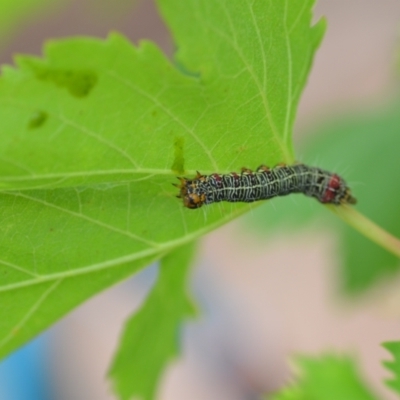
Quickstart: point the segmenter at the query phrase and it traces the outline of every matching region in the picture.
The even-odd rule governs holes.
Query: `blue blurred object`
[[[45,333],[12,354],[0,363],[0,400],[51,400],[51,379],[49,371],[48,343],[49,339],[49,333]]]

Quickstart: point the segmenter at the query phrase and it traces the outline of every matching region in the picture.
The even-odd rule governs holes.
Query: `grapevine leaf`
[[[142,308],[127,321],[121,341],[110,371],[110,376],[114,382],[114,388],[121,399],[130,399],[137,396],[143,399],[153,399],[157,388],[156,384],[163,369],[177,353],[181,326],[183,320],[194,313],[193,306],[187,296],[186,287],[186,282],[193,251],[193,245],[186,245],[165,257],[162,261],[158,280]]]
[[[305,358],[298,359],[298,363],[301,371],[301,375],[298,383],[288,387],[271,397],[271,400],[335,400],[339,399],[364,400],[377,400],[366,387],[360,378],[357,372],[353,361],[349,359],[330,355],[327,355],[319,359]]]
[[[393,373],[394,377],[386,381],[387,386],[388,386],[399,394],[400,394],[400,342],[387,342],[383,343],[383,347],[387,349],[391,354],[393,358],[393,361],[384,361],[384,365],[389,371]]]
[[[0,135],[2,143],[0,150],[0,247],[0,356],[7,354],[89,297],[249,209],[243,204],[219,204],[208,207],[206,212],[185,209],[176,198],[177,189],[172,187],[177,173],[224,172],[241,167],[292,160],[291,131],[297,105],[313,56],[324,30],[323,22],[310,28],[312,1],[258,2],[238,0],[159,1],[163,13],[173,32],[179,48],[179,65],[173,66],[154,44],[143,41],[138,48],[116,33],[105,40],[78,38],[48,42],[43,59],[19,55],[16,68],[4,67],[0,83]]]
[[[300,3],[293,1],[272,2],[234,1],[227,0],[199,1],[157,0],[162,12],[169,24],[178,47],[176,58],[185,71],[199,74],[208,104],[200,120],[196,121],[196,132],[200,131],[218,164],[197,159],[188,160],[188,166],[203,165],[213,171],[228,171],[262,161],[266,163],[294,162],[291,135],[297,105],[308,74],[315,50],[322,38],[325,27],[323,20],[310,29],[312,1],[308,0]]]

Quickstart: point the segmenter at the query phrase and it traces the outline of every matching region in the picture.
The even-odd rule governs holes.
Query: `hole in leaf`
[[[181,174],[184,173],[184,154],[183,156],[184,150],[184,137],[176,137],[174,141],[174,159],[173,163],[171,167],[172,171],[176,172]]]
[[[36,78],[45,81],[49,81],[60,87],[66,88],[72,96],[81,98],[87,96],[97,83],[98,79],[97,75],[94,71],[88,70],[61,69],[48,67],[32,60],[25,60],[24,64],[28,66],[35,74]]]
[[[28,128],[31,129],[35,129],[41,127],[46,121],[48,117],[48,115],[46,112],[42,111],[39,110],[34,112],[28,122]]]

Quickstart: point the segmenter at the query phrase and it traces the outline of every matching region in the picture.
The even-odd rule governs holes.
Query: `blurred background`
[[[343,296],[338,288],[337,238],[334,231],[280,229],[278,234],[264,238],[247,231],[243,217],[210,234],[202,241],[191,284],[196,298],[204,312],[201,319],[185,324],[182,355],[166,371],[159,389],[159,398],[163,400],[248,400],[258,398],[258,393],[274,391],[292,380],[291,357],[297,354],[319,355],[328,352],[353,355],[359,363],[360,372],[375,392],[390,400],[395,398],[383,385],[382,380],[388,377],[380,363],[389,356],[380,346],[380,342],[398,339],[400,330],[398,296],[400,277],[378,286],[351,300]],[[124,321],[141,303],[157,276],[157,266],[151,266],[132,279],[92,299],[66,317],[47,332],[0,364],[0,400],[48,399],[71,400],[102,400],[114,398],[106,376]],[[315,20],[324,15],[328,21],[328,30],[316,57],[306,89],[301,100],[295,132],[295,140],[299,145],[319,123],[353,110],[367,112],[395,97],[398,87],[396,60],[400,49],[399,38],[400,4],[397,0],[319,0],[315,10]],[[5,37],[0,47],[0,62],[11,64],[13,55],[20,53],[40,54],[43,43],[48,39],[76,35],[88,35],[105,38],[110,30],[119,30],[135,43],[144,38],[153,40],[171,57],[174,45],[151,0],[31,0],[31,9]]]

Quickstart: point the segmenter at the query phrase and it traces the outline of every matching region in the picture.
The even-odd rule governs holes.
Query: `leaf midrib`
[[[257,205],[251,204],[237,209],[224,216],[216,222],[204,228],[194,231],[179,238],[164,242],[163,244],[158,244],[156,248],[152,248],[144,250],[131,254],[103,262],[72,270],[52,274],[40,275],[36,278],[31,280],[27,280],[2,286],[0,286],[0,293],[38,284],[58,279],[74,277],[91,273],[110,268],[115,267],[119,264],[123,264],[134,261],[141,258],[153,256],[157,256],[157,259],[161,258],[170,251],[178,247],[188,243],[223,225],[230,220],[235,218],[243,214],[248,211],[248,209]]]

